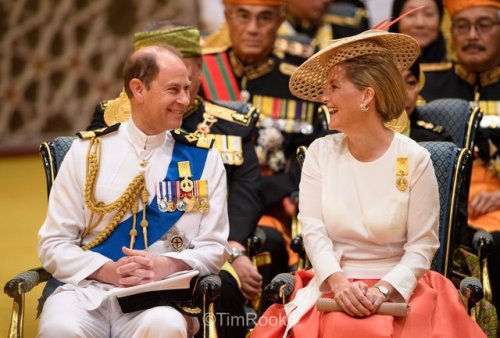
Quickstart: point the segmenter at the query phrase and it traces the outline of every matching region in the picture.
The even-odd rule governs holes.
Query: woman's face
[[[435,1],[433,0],[407,0],[403,6],[401,14],[420,6],[426,6],[420,10],[416,11],[401,19],[399,23],[399,32],[405,34],[412,36],[419,44],[421,48],[425,48],[438,38],[440,29],[439,11]]]
[[[327,106],[330,114],[330,119],[329,128],[344,132],[348,129],[352,128],[358,123],[362,121],[366,111],[362,111],[359,106],[363,103],[363,90],[357,87],[346,75],[343,65],[336,65],[329,70],[326,84],[323,90],[323,94],[321,97],[322,102]]]
[[[407,88],[408,96],[405,105],[405,109],[409,117],[413,113],[415,108],[416,104],[420,91],[419,82],[415,76],[408,70],[403,70],[402,75]]]

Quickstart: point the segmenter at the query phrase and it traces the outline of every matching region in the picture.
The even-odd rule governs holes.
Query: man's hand
[[[231,263],[239,278],[241,283],[241,290],[244,297],[248,300],[253,300],[262,290],[262,277],[253,265],[250,259],[246,255],[238,257]]]
[[[476,218],[487,213],[497,210],[500,210],[500,190],[492,192],[481,192],[476,195],[473,199],[469,205],[469,216],[472,218]]]
[[[133,250],[123,247],[122,249],[125,256],[120,259],[116,262],[109,262],[105,264],[99,269],[90,275],[88,278],[97,280],[106,283],[115,285],[121,287],[126,287],[149,283],[163,279],[173,273],[184,270],[189,270],[190,266],[180,260],[151,253],[144,250]]]

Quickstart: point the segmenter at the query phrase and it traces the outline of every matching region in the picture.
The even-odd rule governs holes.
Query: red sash
[[[241,101],[239,86],[235,76],[232,71],[231,65],[229,61],[227,53],[219,53],[217,54],[208,54],[203,56],[203,75],[201,81],[202,87],[207,99],[211,100],[228,101]]]

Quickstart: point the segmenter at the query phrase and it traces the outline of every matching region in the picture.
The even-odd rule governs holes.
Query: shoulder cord
[[[140,197],[143,207],[143,216],[140,225],[143,230],[145,248],[148,248],[147,233],[148,222],[146,219],[146,207],[149,196],[146,188],[144,175],[142,173],[138,175],[131,181],[122,195],[108,205],[101,201],[96,201],[95,195],[96,183],[99,170],[101,151],[101,140],[97,137],[92,138],[87,152],[86,165],[86,179],[84,195],[85,204],[91,210],[91,215],[87,226],[81,236],[82,240],[93,230],[97,227],[105,214],[116,211],[115,215],[108,225],[91,241],[81,248],[87,250],[92,248],[100,244],[111,235],[127,211],[131,210],[133,217],[132,228],[130,231],[130,247],[132,250],[137,236],[136,223],[136,216],[138,212],[139,205],[138,200]],[[98,218],[94,221],[95,215]]]

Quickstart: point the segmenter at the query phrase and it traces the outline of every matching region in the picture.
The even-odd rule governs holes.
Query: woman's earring
[[[361,103],[360,106],[361,111],[366,111],[368,110],[368,106],[364,103]]]

